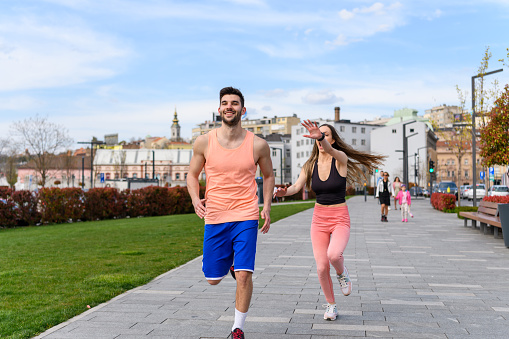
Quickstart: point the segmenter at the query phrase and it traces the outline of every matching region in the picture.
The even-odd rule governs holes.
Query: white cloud
[[[405,23],[403,9],[403,4],[396,2],[388,6],[378,2],[368,7],[361,7],[350,10],[344,9],[338,12],[339,17],[341,20],[328,27],[330,31],[337,34],[335,39],[331,41],[327,40],[325,43],[330,46],[344,46],[354,42],[361,41],[380,32],[388,32]]]
[[[288,96],[288,92],[282,89],[278,89],[280,88],[277,89],[262,91],[262,94],[267,97],[286,97]]]
[[[119,71],[119,60],[127,58],[130,54],[129,49],[115,39],[107,35],[95,32],[85,27],[70,23],[42,22],[35,18],[18,17],[3,21],[0,25],[0,34],[4,35],[0,43],[0,91],[57,87],[111,77]]]
[[[313,92],[309,93],[303,97],[302,96],[302,101],[305,103],[309,104],[320,105],[333,104],[343,100],[343,99],[336,96],[332,91],[328,90],[323,90],[321,91]]]

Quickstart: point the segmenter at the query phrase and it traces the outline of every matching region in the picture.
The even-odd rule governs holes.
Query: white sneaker
[[[336,304],[326,304],[322,306],[327,308],[324,314],[324,319],[327,320],[331,321],[336,320],[337,316],[337,308]]]
[[[337,275],[337,278],[339,282],[342,293],[346,296],[350,295],[352,290],[352,283],[349,276],[347,268],[344,265],[344,269],[342,274],[341,275]]]

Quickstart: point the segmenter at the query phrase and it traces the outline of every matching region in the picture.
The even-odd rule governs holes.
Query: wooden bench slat
[[[501,224],[500,220],[498,216],[498,203],[488,202],[481,200],[480,204],[477,212],[460,212],[459,215],[465,218],[470,219],[481,222],[481,227],[482,229],[482,224],[486,224],[494,226],[501,228]],[[466,219],[465,221],[465,227],[466,225]]]

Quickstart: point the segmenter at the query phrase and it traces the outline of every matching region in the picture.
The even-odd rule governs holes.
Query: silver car
[[[508,196],[509,194],[509,187],[504,185],[495,185],[491,187],[488,192],[488,196]]]
[[[477,184],[476,187],[476,200],[480,200],[481,199],[486,195],[485,186],[484,184]],[[473,200],[474,189],[470,189],[467,193],[467,198],[469,201]]]

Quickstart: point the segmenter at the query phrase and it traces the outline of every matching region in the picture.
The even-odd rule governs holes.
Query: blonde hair
[[[348,173],[347,178],[347,182],[350,186],[354,183],[363,184],[363,179],[367,181],[366,171],[368,173],[381,166],[382,162],[387,157],[379,155],[374,155],[369,153],[356,150],[342,140],[334,127],[328,124],[323,124],[319,127],[325,126],[330,129],[332,138],[335,142],[330,145],[335,149],[343,152],[348,156],[347,169]],[[312,173],[319,156],[319,149],[317,144],[315,141],[310,158],[306,162],[303,167],[306,178],[306,188],[311,191],[311,185]]]

